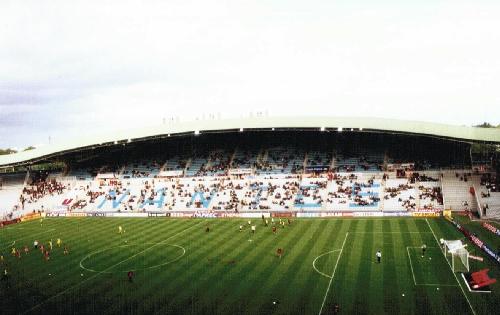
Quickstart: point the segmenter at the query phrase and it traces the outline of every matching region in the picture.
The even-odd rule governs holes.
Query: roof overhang
[[[260,117],[217,120],[202,120],[167,124],[138,129],[134,129],[83,137],[45,146],[32,150],[9,155],[0,156],[0,167],[33,163],[77,151],[95,147],[125,143],[132,141],[144,140],[174,136],[191,135],[216,132],[231,132],[243,130],[302,130],[349,131],[353,130],[359,132],[383,132],[436,137],[445,139],[468,142],[478,142],[496,144],[500,144],[500,128],[482,128],[450,125],[426,122],[410,121],[390,119],[359,117],[309,117]]]

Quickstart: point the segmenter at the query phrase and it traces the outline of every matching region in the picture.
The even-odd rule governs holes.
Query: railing
[[[478,213],[479,213],[479,217],[482,218],[483,213],[482,212],[482,208],[480,200],[478,193],[478,191],[475,186],[474,183],[472,186],[474,190],[475,199],[477,203]]]
[[[29,169],[26,174],[25,179],[23,185],[24,186],[26,186],[28,182],[29,178],[29,173],[30,175]]]
[[[446,203],[445,193],[443,187],[444,189],[443,184],[445,176],[443,172],[442,173],[442,169],[440,173],[444,175],[440,178],[440,185],[443,203],[443,209],[446,210],[447,210]]]

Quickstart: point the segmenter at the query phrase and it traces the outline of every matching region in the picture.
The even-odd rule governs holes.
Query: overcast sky
[[[96,133],[162,123],[163,118],[176,117],[187,120],[219,113],[222,118],[248,116],[250,112],[266,112],[270,115],[313,115],[368,116],[421,120],[464,125],[478,124],[484,121],[500,124],[500,0],[450,1],[426,0],[420,1],[326,0],[290,1],[253,0],[99,1],[15,1],[0,0],[0,148],[47,144],[50,135],[52,141],[61,141],[87,132]]]

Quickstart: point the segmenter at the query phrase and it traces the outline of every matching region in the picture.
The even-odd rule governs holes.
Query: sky
[[[222,118],[246,117],[261,112],[269,116],[298,115],[321,116],[365,116],[429,121],[459,125],[472,125],[484,122],[500,123],[500,1],[492,0],[460,1],[319,0],[297,1],[250,0],[98,1],[19,1],[1,0],[0,5],[0,148],[21,148],[69,140],[83,134],[96,134],[160,124],[171,119],[184,121],[207,118],[211,115]]]

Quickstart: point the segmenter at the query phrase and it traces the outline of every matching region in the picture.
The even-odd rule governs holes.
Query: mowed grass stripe
[[[357,276],[352,278],[355,285],[351,284],[352,296],[353,302],[349,306],[343,305],[344,308],[353,307],[349,311],[349,313],[357,313],[366,314],[374,311],[369,309],[370,297],[369,293],[364,290],[356,290],[356,288],[367,288],[374,291],[375,287],[370,286],[369,280],[372,271],[371,264],[373,263],[374,255],[372,238],[374,237],[372,234],[366,233],[364,234],[360,234],[354,235],[353,246],[350,250],[357,251],[359,254],[356,261],[353,261],[353,266],[358,266]],[[373,220],[366,220],[364,226],[365,232],[373,232]]]
[[[262,241],[271,235],[271,227],[266,227],[262,226],[255,234],[247,234],[247,232],[232,232],[236,239],[238,239],[238,234],[245,233],[240,238],[240,245],[237,243],[232,243],[227,247],[222,249],[219,256],[212,262],[211,273],[206,275],[202,280],[197,288],[199,292],[209,291],[208,294],[198,296],[193,308],[203,313],[215,311],[217,307],[222,307],[223,300],[226,300],[230,291],[234,290],[234,285],[233,280],[237,279],[244,280],[235,275],[241,270],[245,270],[251,263],[250,254],[257,254],[257,248],[262,245]],[[222,295],[216,296],[211,293],[215,282],[221,291]],[[252,242],[247,241],[252,238]]]
[[[265,313],[274,311],[279,312],[286,313],[289,308],[295,308],[296,313],[300,311],[295,305],[298,301],[287,298],[287,289],[296,290],[297,296],[302,296],[301,291],[305,289],[304,287],[298,287],[292,288],[291,282],[295,279],[293,278],[299,275],[298,271],[291,275],[286,272],[297,265],[297,261],[301,261],[303,265],[308,263],[307,255],[303,252],[305,247],[308,251],[307,244],[318,241],[322,232],[328,229],[328,222],[322,221],[315,222],[310,220],[300,221],[300,225],[295,227],[303,231],[304,238],[297,238],[297,233],[295,230],[293,234],[282,247],[285,251],[283,258],[272,257],[266,268],[259,278],[260,281],[265,281],[260,291],[261,295],[254,297],[254,300],[261,301],[258,305],[251,305],[247,313]],[[278,304],[271,304],[276,300]],[[303,228],[305,224],[308,228]]]
[[[224,261],[235,260],[238,265],[242,262],[235,255],[240,252],[245,252],[241,245],[252,246],[248,241],[249,231],[238,232],[237,228],[239,221],[229,221],[233,224],[221,232],[215,232],[215,238],[208,242],[195,242],[199,246],[192,251],[194,256],[188,258],[193,261],[186,260],[185,263],[189,263],[189,268],[184,268],[184,272],[178,274],[178,286],[192,289],[196,288],[197,291],[201,291],[202,282],[201,275],[203,275],[204,281],[208,287],[213,287],[220,282],[221,271],[227,267]],[[187,299],[186,297],[189,293],[181,291],[176,291],[177,294],[161,309],[173,313],[184,308],[184,304]],[[262,232],[258,230],[257,235]]]
[[[130,285],[126,280],[124,273],[117,272],[107,275],[103,275],[106,279],[106,284],[103,289],[96,292],[92,292],[94,301],[103,301],[100,304],[106,305],[107,307],[98,311],[101,312],[116,313],[117,310],[122,309],[128,309],[132,305],[140,306],[140,296],[143,292],[143,288],[146,287],[144,280],[140,290],[136,291],[130,291]],[[185,230],[189,225],[189,221],[176,220],[175,227],[170,226],[169,232],[174,233],[174,235],[180,231]],[[165,240],[164,230],[166,226],[161,224],[156,228],[155,237],[157,238],[161,237],[163,240],[157,240],[152,244],[157,244],[158,248],[162,247],[161,243]],[[87,305],[83,305],[77,308],[80,312],[82,308],[88,307]],[[116,303],[106,303],[105,300],[114,300]],[[144,277],[136,277],[138,282]],[[126,298],[119,298],[123,295],[128,297]],[[139,231],[141,235],[145,236],[145,234]],[[201,227],[201,221],[198,221],[199,225]],[[149,240],[143,239],[150,244]],[[172,240],[173,244],[178,241]],[[140,271],[137,273],[141,274],[144,271]],[[164,242],[168,244],[172,242]],[[144,251],[145,254],[148,251]]]
[[[312,279],[316,273],[312,267],[312,258],[315,252],[314,247],[319,242],[326,242],[331,235],[337,236],[338,230],[342,222],[333,222],[324,220],[318,225],[311,226],[308,232],[312,237],[301,239],[299,243],[300,247],[293,248],[293,255],[287,256],[286,259],[290,264],[286,270],[297,270],[290,276],[277,277],[273,285],[269,287],[268,291],[275,292],[280,292],[282,297],[277,312],[289,312],[306,313],[308,297],[314,287],[307,283],[306,279]],[[266,307],[273,307],[270,300],[267,304],[261,306]],[[336,243],[333,240],[332,244]],[[260,308],[261,312],[264,309]]]
[[[29,278],[31,282],[37,284],[42,297],[48,296],[57,290],[61,283],[64,283],[70,279],[77,279],[68,275],[72,262],[71,258],[78,259],[78,255],[70,255],[63,258],[57,256],[57,255],[61,256],[59,252],[63,250],[58,248],[56,253],[49,262],[43,262],[41,253],[37,251],[30,252],[30,264],[25,264],[26,268],[25,271],[30,273]],[[57,277],[48,276],[49,273],[55,274],[63,273],[64,275],[63,280]],[[57,264],[53,259],[64,259],[68,262],[64,264]],[[36,270],[40,268],[42,265],[42,272],[31,272],[29,270]],[[59,285],[53,285],[55,281]],[[60,230],[65,231],[61,226]],[[67,261],[69,257],[71,259]],[[77,280],[81,282],[81,279]]]
[[[98,244],[86,242],[86,237],[85,240],[75,247],[76,251],[72,251],[70,255],[65,257],[71,257],[75,260],[74,264],[67,263],[62,265],[63,266],[71,267],[67,269],[70,270],[73,277],[69,276],[63,277],[66,279],[70,279],[74,278],[77,279],[77,284],[83,280],[79,276],[81,270],[78,264],[80,260],[80,256],[77,252],[78,250],[89,253],[90,251],[87,246],[99,246]],[[77,222],[79,228],[76,230],[78,234],[83,231],[87,231],[92,232],[94,225],[96,229],[100,229],[100,232],[107,233],[103,231],[112,231],[106,227],[113,224],[112,220],[108,221],[104,220],[96,221],[96,223],[99,222],[99,224],[88,224],[96,219],[88,219],[86,220],[82,219]],[[63,242],[67,242],[67,237],[63,237]],[[68,284],[63,287],[67,287],[71,284]],[[116,226],[114,226],[113,231],[115,231]],[[94,235],[99,235],[95,231]],[[67,222],[72,222],[70,221],[64,221]]]
[[[194,284],[197,292],[209,291],[215,284],[223,282],[221,278],[225,269],[238,267],[243,263],[240,254],[247,252],[247,248],[255,245],[251,242],[248,242],[249,236],[257,243],[262,236],[262,231],[258,231],[254,236],[250,236],[248,229],[242,232],[238,232],[236,222],[234,228],[229,228],[222,232],[217,232],[219,238],[223,237],[220,246],[214,246],[209,242],[205,243],[206,248],[199,252],[199,256],[193,260],[198,260],[198,264],[190,267],[190,272],[195,279]],[[183,305],[180,298],[176,301],[178,305]],[[234,265],[228,262],[235,261]]]
[[[278,228],[278,235],[273,235],[270,226],[268,231],[266,231],[267,239],[262,242],[251,252],[246,254],[245,260],[245,264],[227,274],[222,278],[231,286],[236,288],[228,293],[228,299],[223,302],[219,308],[225,312],[233,313],[237,312],[239,313],[246,312],[252,304],[256,301],[254,293],[251,289],[253,287],[259,287],[261,292],[266,292],[264,285],[269,284],[277,277],[284,276],[283,269],[286,268],[286,263],[293,255],[294,251],[294,247],[300,239],[301,233],[308,233],[313,224],[308,221],[295,221],[292,227]],[[285,252],[284,256],[281,260],[274,255],[278,247],[283,248]],[[241,301],[238,305],[230,304],[231,298]],[[238,280],[246,284],[242,286],[238,285]],[[250,291],[246,295],[244,291]],[[255,258],[262,257],[259,259]]]
[[[42,260],[42,254],[38,251],[31,250],[31,253],[27,256],[25,256],[14,265],[10,266],[14,268],[19,267],[17,275],[20,280],[18,283],[22,283],[24,276],[27,282],[27,283],[31,283],[31,293],[30,298],[26,299],[24,304],[28,303],[28,306],[31,300],[32,301],[39,296],[44,297],[46,293],[46,290],[38,289],[36,288],[44,285],[52,279],[48,275],[49,271],[40,271],[40,266],[44,269],[48,268],[48,264]],[[43,229],[38,225],[36,230]],[[42,238],[38,240],[43,241]],[[26,308],[26,305],[22,306]]]
[[[409,224],[410,220],[400,220],[395,222],[393,230],[402,232],[398,237],[398,242],[394,244],[395,250],[398,254],[399,259],[398,260],[400,264],[399,272],[395,275],[398,283],[399,292],[397,292],[399,301],[400,313],[408,314],[415,313],[416,309],[414,304],[415,298],[415,290],[416,290],[411,272],[410,260],[409,262],[406,246],[414,246],[413,236],[416,234],[404,233],[410,231]],[[406,296],[402,296],[403,293]]]
[[[68,288],[62,291],[57,294],[50,297],[49,299],[42,302],[29,309],[24,313],[29,312],[30,312],[40,307],[47,302],[62,295],[70,290],[74,289],[80,286],[84,283],[93,279],[101,274],[102,273],[96,273],[96,274],[88,278],[87,278],[80,283],[74,286]],[[201,223],[201,221],[198,221],[189,227],[171,235],[166,239],[172,238],[176,236],[181,232],[185,232],[186,230],[195,226]],[[108,267],[108,269],[109,269],[113,268],[113,264],[112,266]],[[150,246],[154,248],[155,245]],[[147,250],[150,249],[149,247]]]
[[[412,235],[412,243],[407,245],[411,261],[412,259],[413,269],[417,284],[415,288],[416,293],[415,306],[419,311],[426,312],[433,312],[431,311],[439,307],[439,303],[446,303],[442,298],[443,291],[437,292],[436,287],[429,287],[428,284],[438,284],[444,282],[439,279],[448,274],[447,265],[442,265],[442,257],[436,256],[433,262],[429,259],[435,246],[434,237],[429,233],[429,229],[427,226],[427,231],[423,231],[419,234]],[[421,257],[421,246],[425,244],[430,247],[427,251],[427,257]],[[432,264],[433,268],[440,270],[440,272],[424,273],[429,264]],[[422,226],[422,224],[426,224],[424,219],[416,219],[410,224]]]
[[[334,295],[327,299],[323,308],[323,312],[326,313],[332,309],[334,303],[338,303],[342,307],[342,312],[349,313],[353,313],[354,301],[354,294],[346,294],[347,291],[354,292],[359,276],[359,263],[362,254],[358,247],[364,244],[363,239],[370,237],[370,234],[362,233],[351,233],[354,232],[361,231],[366,232],[367,220],[342,220],[346,225],[346,222],[350,221],[349,235],[346,242],[342,258],[339,262],[334,280],[331,284],[331,289],[334,293]],[[322,304],[319,304],[315,312],[316,314]]]
[[[207,260],[208,254],[216,248],[220,249],[223,244],[227,246],[228,240],[233,239],[234,227],[234,223],[230,221],[226,221],[216,225],[213,230],[208,234],[204,232],[199,232],[188,239],[188,245],[184,244],[186,246],[187,254],[189,253],[189,257],[185,257],[173,266],[171,271],[167,274],[163,273],[161,277],[154,277],[155,271],[150,271],[149,288],[148,292],[144,292],[145,295],[151,294],[154,298],[147,306],[148,312],[159,312],[172,301],[177,299],[176,294],[186,294],[185,291],[169,287],[167,290],[168,298],[162,306],[160,303],[163,299],[160,288],[165,285],[169,286],[171,283],[175,283],[178,288],[187,288],[197,281],[192,277],[197,274],[197,269],[200,272],[207,267]],[[197,237],[206,241],[206,242],[195,241]]]
[[[137,230],[128,232],[127,236],[123,235],[112,243],[108,244],[105,248],[111,248],[126,245],[134,245],[136,249],[132,248],[123,247],[122,254],[123,255],[115,257],[116,253],[115,251],[103,251],[101,257],[102,262],[95,262],[100,268],[95,270],[102,273],[103,269],[107,269],[106,265],[114,265],[116,261],[122,261],[128,257],[125,256],[130,256],[130,251],[142,251],[145,255],[149,249],[154,248],[157,244],[162,242],[164,238],[163,234],[166,227],[159,224],[148,229],[148,235],[147,237],[139,225]],[[171,222],[169,233],[175,234],[186,228],[182,222]],[[127,272],[122,270],[121,269],[122,262],[106,272],[114,272],[118,271]],[[144,227],[145,230],[148,227]]]
[[[400,237],[394,233],[384,234],[384,254],[387,259],[383,264],[382,273],[383,310],[385,313],[400,314],[399,304],[400,306],[400,297],[399,278],[404,276],[404,274],[400,275],[397,271],[397,260],[396,255],[401,252],[401,245],[398,241]],[[392,227],[390,219],[382,222],[382,229],[385,231],[397,231]]]
[[[242,264],[222,276],[221,281],[233,289],[227,292],[226,298],[221,304],[217,306],[217,309],[228,313],[241,313],[246,311],[255,300],[254,292],[248,292],[248,294],[244,294],[245,291],[249,290],[253,287],[259,287],[261,292],[265,291],[261,284],[271,281],[274,275],[280,272],[279,267],[283,265],[284,257],[281,261],[275,256],[275,252],[278,247],[283,248],[287,257],[293,254],[293,245],[298,242],[302,233],[307,233],[312,224],[306,221],[295,221],[292,227],[278,228],[278,232],[275,236],[271,231],[271,225],[264,232],[265,239],[253,245],[253,250],[249,251],[245,250],[240,253]],[[238,305],[229,302],[235,299],[239,301]]]
[[[115,285],[114,290],[107,293],[105,297],[116,301],[119,303],[107,303],[105,309],[101,309],[101,312],[110,313],[110,314],[118,312],[121,309],[126,309],[135,312],[143,311],[146,312],[154,304],[156,292],[153,291],[153,280],[156,285],[167,285],[168,283],[165,278],[167,274],[166,270],[170,269],[170,264],[162,267],[149,270],[140,270],[136,272],[136,276],[133,284],[127,283],[125,275],[121,276],[117,273],[110,275],[112,281]],[[200,238],[202,229],[204,232],[204,226],[201,224],[182,241]],[[165,245],[163,244],[155,248],[155,251],[161,251]],[[184,229],[189,221],[179,221]],[[130,290],[140,285],[140,290]],[[174,241],[165,243],[179,243],[181,241]],[[152,252],[149,256],[154,256],[156,252]],[[155,290],[157,291],[164,292],[164,290]],[[140,309],[135,309],[135,307]]]
[[[381,233],[372,237],[371,242],[372,246],[369,252],[370,258],[369,266],[370,271],[368,279],[366,283],[367,287],[374,288],[380,288],[375,290],[370,290],[369,294],[368,305],[369,310],[373,313],[383,313],[384,307],[384,294],[390,294],[390,290],[386,293],[383,283],[383,269],[385,264],[391,264],[390,257],[388,254],[387,245],[390,242],[392,231],[388,231],[391,233]],[[382,224],[387,220],[381,220],[373,222],[373,230],[382,231]],[[381,250],[382,256],[381,263],[376,263],[375,254],[377,250]]]
[[[126,279],[123,273],[115,273],[113,274],[103,275],[98,279],[94,279],[93,282],[99,282],[104,278],[105,285],[99,284],[104,287],[100,290],[85,292],[94,303],[89,305],[85,304],[75,306],[75,311],[82,313],[87,313],[94,310],[92,305],[104,305],[119,309],[119,306],[126,310],[131,305],[140,305],[140,303],[134,303],[135,298],[129,299],[121,299],[118,290],[127,285],[130,293],[130,284],[126,282]],[[176,226],[179,225],[177,229],[173,230],[171,224],[171,228],[169,231],[174,233],[178,232],[178,229],[183,230],[188,226],[186,221],[175,220]],[[160,225],[158,228],[160,229],[159,233],[161,234],[163,239],[165,238],[163,230],[166,226]],[[102,307],[96,311],[102,313],[107,311],[107,309]],[[88,283],[86,286],[80,289],[85,291],[85,287],[93,287],[92,283]],[[115,303],[107,303],[108,300],[113,300]],[[136,292],[141,292],[141,290],[131,292],[132,293]],[[120,302],[126,301],[126,303],[122,303]]]
[[[318,274],[312,267],[312,261],[320,254],[316,251],[310,251],[308,255],[310,262],[309,270],[317,277],[309,276],[302,280],[308,284],[308,288],[304,293],[304,303],[306,304],[305,313],[309,313],[316,314],[323,304],[323,307],[336,299],[336,292],[332,282],[338,279],[339,268],[342,250],[342,245],[348,241],[347,231],[349,230],[352,221],[339,221],[330,228],[329,232],[323,240],[323,244],[319,246],[323,253],[334,250],[335,252],[330,253],[328,259],[332,265],[328,265],[329,269],[324,269],[324,273],[329,275],[335,279],[331,280]],[[300,288],[300,281],[293,285]],[[306,266],[304,266],[304,273],[307,271]],[[313,243],[308,245],[314,247]]]

